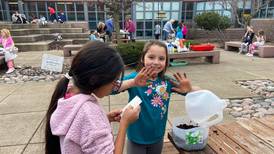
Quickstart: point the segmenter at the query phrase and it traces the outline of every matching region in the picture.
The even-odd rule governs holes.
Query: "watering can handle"
[[[216,114],[219,116],[215,119],[211,121],[207,122],[206,122],[200,125],[203,125],[207,127],[209,127],[215,125],[219,123],[223,120],[223,113],[220,112]]]
[[[204,125],[208,127],[209,127],[221,122],[223,119],[223,111],[217,113],[218,117],[215,119],[211,121],[203,123],[202,125]],[[227,102],[223,101],[222,100],[223,105],[222,109],[223,107],[223,109],[228,105]]]

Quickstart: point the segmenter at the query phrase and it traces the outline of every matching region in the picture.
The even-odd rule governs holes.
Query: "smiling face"
[[[152,45],[148,50],[145,55],[143,61],[144,59],[144,65],[145,67],[150,66],[152,66],[155,70],[157,74],[158,74],[163,71],[166,67],[166,63],[167,59],[165,48],[157,45]]]

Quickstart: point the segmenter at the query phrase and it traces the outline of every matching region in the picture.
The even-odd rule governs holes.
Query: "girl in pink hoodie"
[[[0,40],[0,44],[2,44],[4,53],[5,59],[6,62],[8,67],[8,71],[6,73],[8,74],[13,72],[14,70],[15,72],[14,63],[14,59],[18,56],[14,53],[12,53],[12,50],[14,46],[14,42],[12,38],[9,30],[7,29],[2,29],[1,32]]]
[[[122,110],[117,110],[106,114],[97,99],[108,95],[115,89],[119,89],[120,84],[122,83],[117,81],[123,77],[124,65],[121,57],[114,49],[101,42],[96,41],[92,41],[83,46],[73,60],[69,71],[58,83],[52,97],[46,116],[46,124],[45,137],[46,141],[45,152],[47,154],[82,154],[80,153],[89,154],[122,153],[125,139],[126,130],[129,124],[136,120],[138,118],[140,107],[132,108],[127,108],[124,112],[122,116],[120,116]],[[117,136],[114,142],[110,122],[113,121],[120,121],[120,125]],[[70,80],[72,82],[72,86],[68,86]]]

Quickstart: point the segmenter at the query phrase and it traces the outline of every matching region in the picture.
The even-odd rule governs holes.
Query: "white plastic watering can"
[[[201,90],[197,91],[191,92],[186,95],[185,104],[187,114],[190,119],[197,123],[201,126],[204,126],[209,127],[218,123],[222,121],[223,117],[223,110],[226,106],[227,104],[217,96],[211,92],[207,90]],[[212,118],[216,116],[218,116],[216,118],[212,119]]]

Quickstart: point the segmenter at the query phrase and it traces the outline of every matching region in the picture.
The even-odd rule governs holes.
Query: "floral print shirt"
[[[155,81],[149,80],[146,85],[147,86],[141,87],[133,87],[128,89],[129,97],[129,101],[133,99],[135,96],[139,96],[142,100],[141,107],[141,111],[139,117],[137,121],[130,125],[127,131],[128,138],[132,141],[136,143],[143,144],[152,144],[158,142],[162,140],[165,132],[166,123],[167,119],[167,115],[170,97],[171,91],[171,83],[167,80],[163,80],[158,77]],[[125,77],[125,80],[132,79],[137,75],[137,72],[134,72]]]

